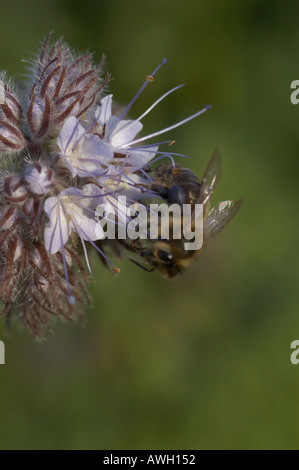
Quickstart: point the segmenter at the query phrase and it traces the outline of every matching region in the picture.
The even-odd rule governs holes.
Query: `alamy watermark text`
[[[96,230],[97,238],[102,240],[106,239],[124,239],[128,238],[132,240],[140,239],[144,240],[148,239],[177,240],[181,239],[184,240],[184,250],[199,250],[203,244],[203,204],[183,204],[182,206],[178,204],[150,204],[148,207],[140,203],[135,203],[128,206],[126,196],[118,196],[116,205],[107,203],[98,206],[96,210],[96,215],[99,219]]]
[[[3,341],[0,341],[0,365],[4,365],[5,363],[5,346]]]

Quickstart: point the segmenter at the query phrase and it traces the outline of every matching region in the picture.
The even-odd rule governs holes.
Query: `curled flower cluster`
[[[116,205],[118,196],[124,194],[130,203],[151,196],[147,167],[164,156],[172,158],[173,153],[160,151],[158,146],[171,141],[148,144],[144,142],[178,126],[206,111],[207,107],[179,123],[145,137],[137,137],[143,127],[141,120],[149,112],[165,97],[180,87],[176,87],[163,95],[144,113],[135,120],[125,118],[137,98],[154,76],[165,60],[146,79],[144,84],[120,116],[113,115],[112,94],[103,95],[110,76],[102,77],[103,60],[95,66],[91,54],[76,57],[67,45],[60,41],[51,46],[48,35],[37,58],[32,62],[29,81],[18,90],[7,79],[5,74],[1,74],[2,91],[0,95],[0,150],[1,156],[0,193],[0,289],[1,313],[6,315],[8,321],[15,312],[35,335],[40,335],[50,326],[52,317],[61,316],[70,319],[78,310],[78,305],[89,301],[87,290],[88,277],[80,257],[79,247],[85,255],[87,267],[91,273],[86,241],[98,251],[104,262],[109,263],[99,232],[95,210],[99,204]]]

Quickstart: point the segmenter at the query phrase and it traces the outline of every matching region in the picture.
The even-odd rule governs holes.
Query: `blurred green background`
[[[299,449],[299,367],[290,363],[290,343],[299,337],[298,236],[299,108],[290,103],[290,83],[299,77],[298,1],[255,0],[193,1],[164,0],[138,1],[66,0],[39,2],[35,0],[1,1],[0,34],[0,67],[12,75],[24,73],[25,60],[52,28],[56,39],[61,36],[77,49],[94,51],[98,60],[103,52],[107,55],[107,68],[112,74],[111,89],[119,102],[126,104],[163,56],[169,60],[132,109],[131,116],[136,117],[160,95],[175,85],[186,82],[186,86],[163,102],[144,120],[145,132],[158,130],[191,114],[209,102],[214,109],[170,134],[177,142],[175,151],[191,155],[189,166],[201,176],[211,152],[219,145],[223,153],[223,176],[213,200],[244,198],[245,204],[233,222],[211,242],[200,259],[177,281],[167,282],[155,274],[149,274],[124,261],[120,277],[112,276],[102,268],[94,257],[95,280],[91,284],[94,306],[87,310],[84,325],[58,323],[46,342],[38,343],[16,324],[10,337],[0,322],[0,337],[6,344],[6,365],[0,367],[0,449],[280,449]]]

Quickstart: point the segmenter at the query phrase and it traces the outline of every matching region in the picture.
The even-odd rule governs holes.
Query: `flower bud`
[[[22,115],[22,110],[17,96],[12,87],[8,85],[5,75],[2,74],[0,77],[0,119],[4,120],[11,123],[11,124],[18,125],[20,124]]]
[[[7,177],[4,181],[3,186],[4,192],[4,196],[7,201],[16,203],[20,202],[24,202],[26,200],[28,192],[20,176],[16,175],[14,175]]]
[[[53,46],[49,46],[50,34],[46,39],[37,62],[33,66],[35,81],[31,89],[29,105],[27,111],[27,119],[32,136],[36,139],[40,139],[49,134],[55,127],[62,125],[69,116],[74,116],[79,117],[86,113],[93,105],[98,97],[100,92],[109,79],[103,81],[98,77],[103,64],[102,60],[98,66],[93,66],[91,54],[86,54],[75,58],[70,48],[59,40]]]
[[[20,130],[15,126],[4,121],[5,120],[0,120],[0,150],[8,152],[15,151],[19,151],[23,149],[25,145],[25,141],[23,136]]]
[[[1,210],[0,213],[0,232],[5,232],[10,231],[14,227],[17,222],[18,216],[17,212],[13,206],[11,205],[5,210]]]
[[[34,164],[29,166],[25,169],[24,176],[24,180],[30,192],[39,196],[42,196],[46,194],[50,191],[54,184],[54,173],[52,169],[43,164],[39,163]]]
[[[21,129],[21,107],[17,97],[13,90],[0,78],[0,149],[8,153],[14,151],[18,151],[24,148],[25,142]],[[5,78],[2,74],[3,80]]]

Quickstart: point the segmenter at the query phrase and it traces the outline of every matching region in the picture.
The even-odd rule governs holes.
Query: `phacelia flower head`
[[[107,256],[96,208],[100,204],[104,207],[120,207],[118,197],[126,195],[128,205],[157,195],[152,192],[151,164],[162,158],[169,158],[173,162],[174,153],[160,149],[161,145],[170,144],[172,140],[150,143],[145,143],[207,111],[208,107],[180,122],[146,136],[139,136],[143,128],[142,119],[163,99],[182,86],[176,87],[163,95],[138,118],[132,120],[126,117],[135,101],[150,82],[165,60],[148,76],[140,89],[120,116],[113,113],[113,94],[103,95],[110,76],[102,77],[103,60],[98,64],[94,64],[91,54],[77,56],[61,39],[52,45],[50,34],[46,39],[37,58],[33,60],[27,82],[17,91],[3,73],[0,77],[0,299],[2,311],[9,322],[15,311],[35,335],[40,336],[50,327],[54,318],[58,316],[69,318],[80,312],[78,305],[88,302],[86,265],[91,275],[90,252],[88,246],[98,253],[105,264],[111,264],[113,271],[120,271]],[[123,204],[116,223],[125,225],[130,219]],[[81,261],[81,253],[85,258],[85,263]]]

